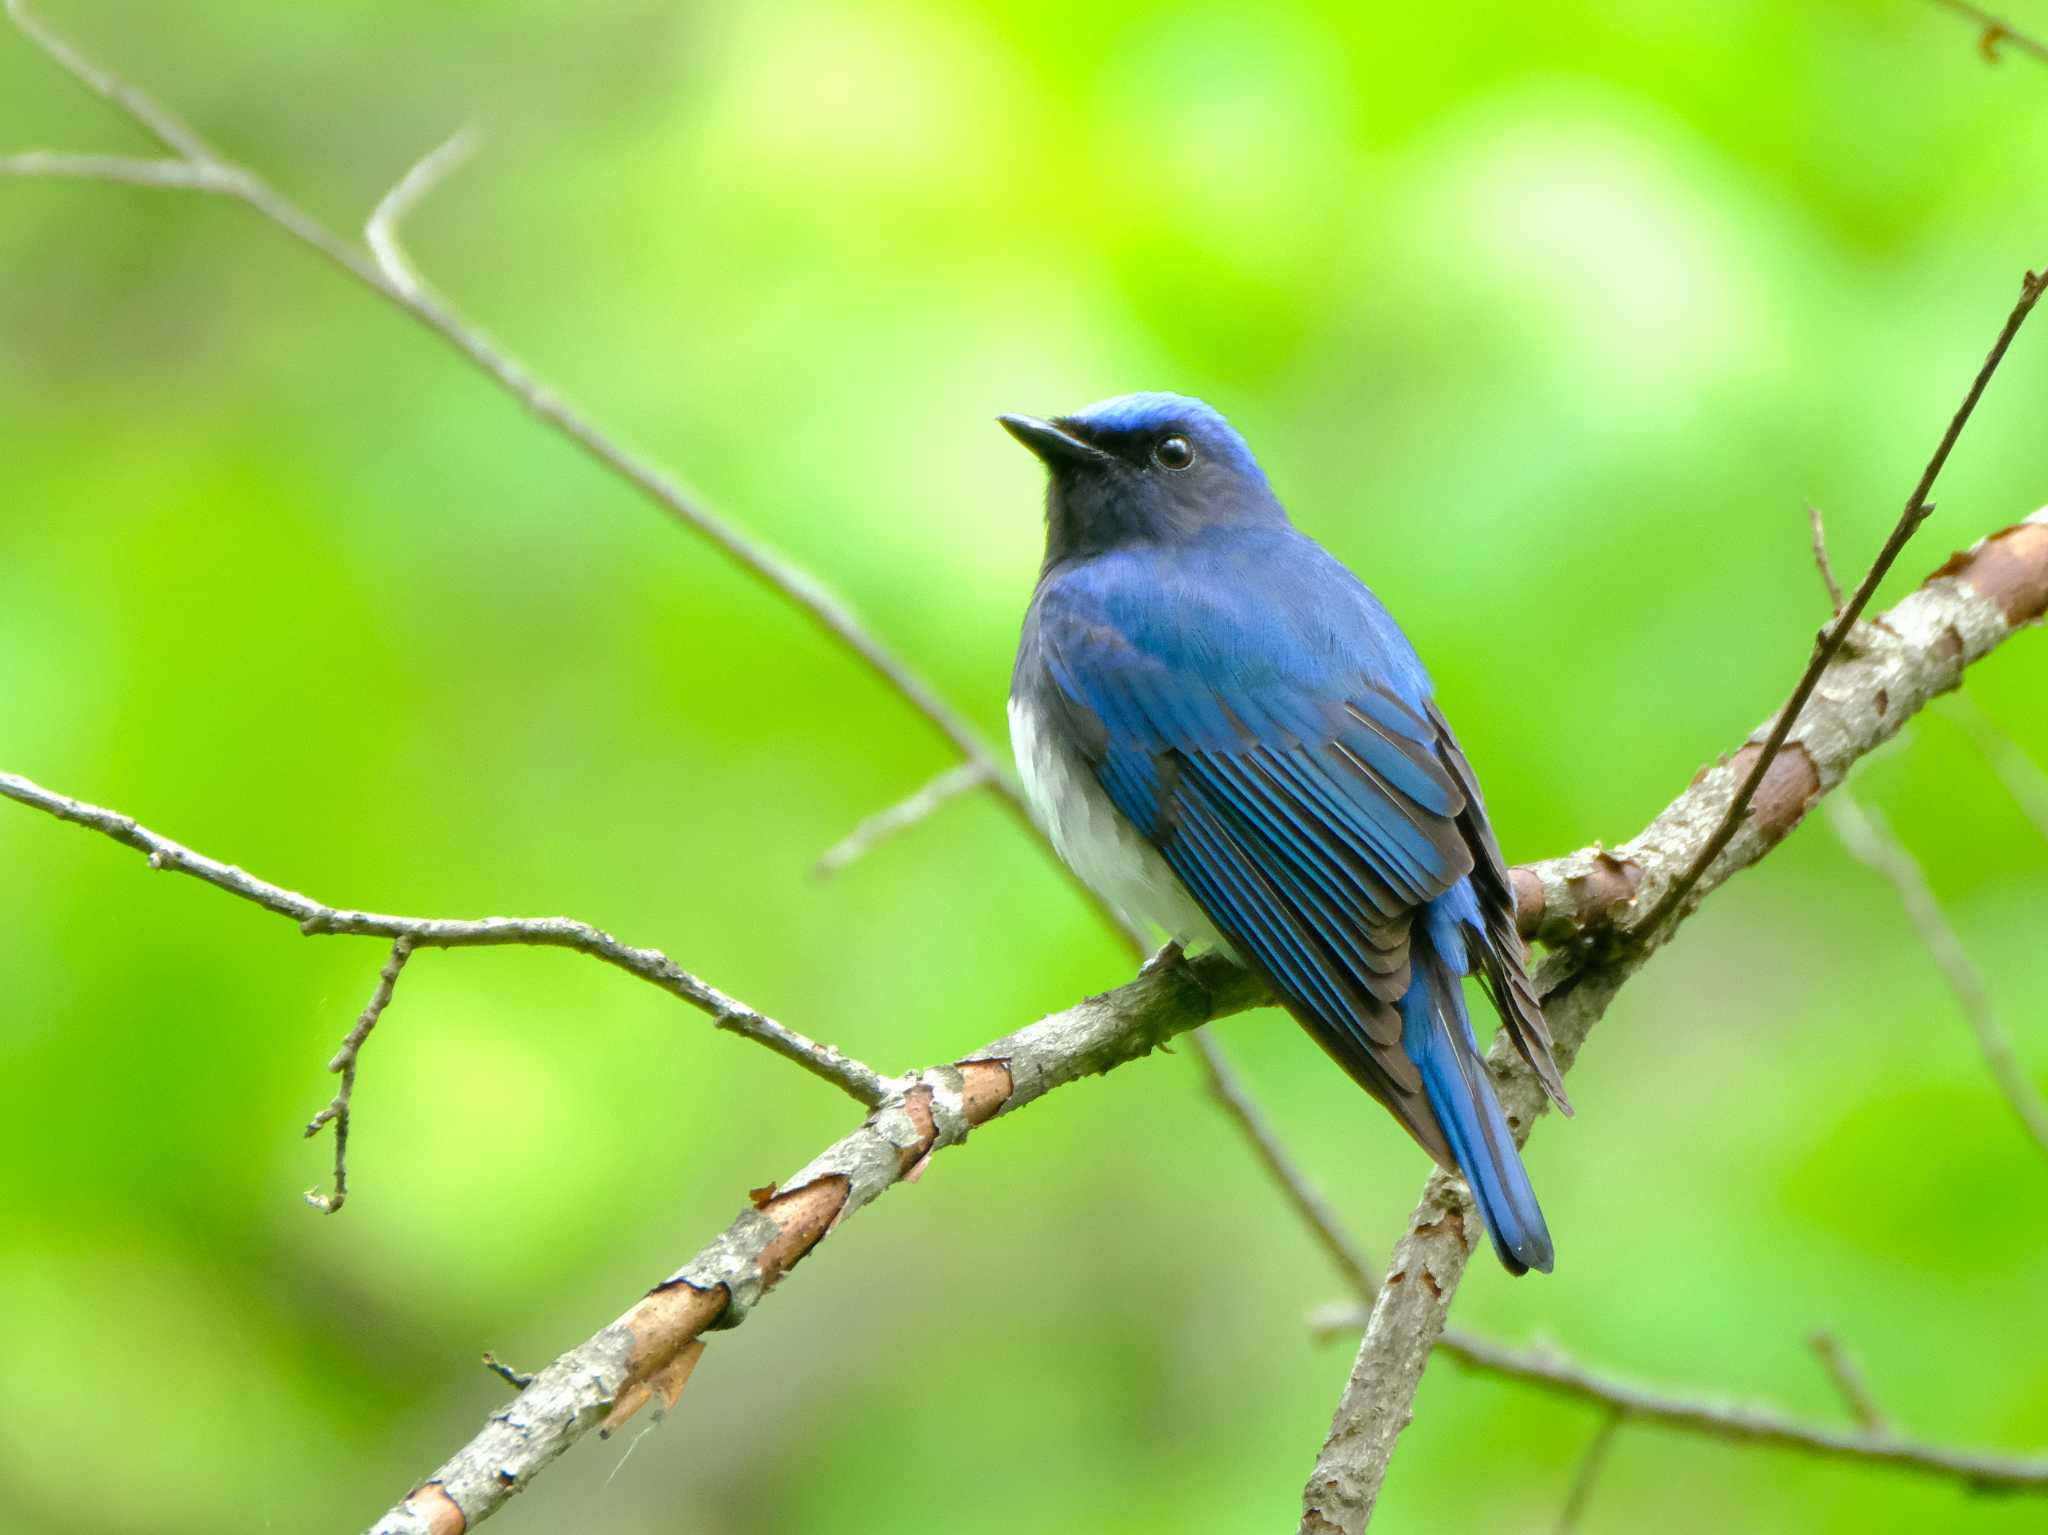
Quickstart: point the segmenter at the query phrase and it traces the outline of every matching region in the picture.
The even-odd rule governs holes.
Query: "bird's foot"
[[[1140,976],[1149,976],[1157,972],[1174,970],[1184,964],[1184,944],[1177,939],[1166,943],[1144,963],[1140,971]]]

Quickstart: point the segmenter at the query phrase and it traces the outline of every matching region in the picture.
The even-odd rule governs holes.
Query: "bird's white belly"
[[[1227,948],[1209,920],[1155,848],[1115,808],[1086,762],[1057,729],[1023,698],[1014,696],[1008,705],[1013,747],[1028,802],[1064,861],[1082,881],[1133,922],[1153,925],[1183,943],[1214,943]]]

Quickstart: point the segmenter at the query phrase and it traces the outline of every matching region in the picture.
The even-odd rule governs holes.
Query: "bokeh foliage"
[[[1783,695],[1824,612],[1801,505],[1826,507],[1842,567],[1868,558],[2048,233],[2048,69],[1984,62],[1955,18],[1918,3],[1104,6],[245,3],[51,5],[94,47],[346,228],[425,147],[475,121],[486,150],[415,222],[419,260],[480,322],[757,533],[808,561],[994,733],[1037,552],[1038,470],[989,419],[1151,386],[1207,395],[1244,427],[1300,521],[1368,576],[1413,633],[1484,777],[1511,858],[1624,838]],[[850,823],[948,764],[932,733],[797,617],[528,420],[410,325],[235,208],[184,195],[38,183],[0,191],[0,762],[330,901],[430,914],[569,912],[654,944],[757,1005],[890,1069],[940,1059],[1120,977],[1126,962],[1037,848],[991,803],[963,802],[824,887],[805,868]],[[319,1068],[374,981],[374,944],[320,940],[31,813],[0,806],[0,1527],[34,1532],[348,1528],[366,1521],[470,1431],[498,1394],[476,1353],[536,1363],[585,1334],[850,1121],[845,1101],[632,982],[561,954],[423,954],[366,1058],[349,1208],[325,1220],[298,1203],[329,1157],[296,1133],[330,1088]],[[1160,1058],[1032,1108],[846,1229],[701,1367],[678,1417],[637,1447],[581,1448],[506,1516],[520,1529],[865,1531],[936,1519],[972,1532],[1284,1528],[1349,1358],[1300,1322],[1337,1284],[1178,1060]],[[1555,1277],[1517,1282],[1475,1265],[1460,1318],[1645,1376],[1839,1413],[1802,1335],[1837,1328],[1901,1423],[1932,1437],[2016,1448],[2048,1442],[2048,1168],[2020,1133],[1889,895],[1815,823],[1725,891],[1624,996],[1572,1080],[1580,1119],[1544,1127],[1530,1154],[1561,1253]],[[2041,1080],[2048,1072],[2041,982],[2048,850],[1939,708],[1858,778],[1920,853]],[[1585,1529],[2038,1530],[2042,1506],[1632,1429],[1618,1442]],[[1428,1377],[1380,1517],[1387,1530],[1547,1529],[1593,1416],[1444,1366]],[[1276,1013],[1219,1031],[1349,1219],[1383,1252],[1421,1183],[1423,1159]],[[1896,587],[2048,497],[2048,335],[2025,335],[1966,439]],[[0,144],[137,149],[128,130],[9,35],[0,36]],[[1981,706],[2048,758],[2047,655],[2023,638],[1970,677]]]

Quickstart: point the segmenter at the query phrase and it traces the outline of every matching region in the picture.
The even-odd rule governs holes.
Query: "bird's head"
[[[1198,399],[1169,393],[1139,393],[1115,397],[1051,420],[1004,414],[1000,423],[1045,463],[1048,472],[1046,568],[1130,543],[1179,541],[1218,526],[1282,524],[1286,517],[1244,440],[1217,411]]]

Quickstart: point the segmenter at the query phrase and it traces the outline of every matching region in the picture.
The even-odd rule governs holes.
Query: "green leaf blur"
[[[1514,859],[1623,839],[1784,696],[1826,611],[1802,508],[1822,505],[1845,579],[1873,553],[2031,264],[2048,263],[2048,68],[1982,59],[1968,25],[1919,3],[971,6],[923,4],[50,3],[79,39],[345,230],[433,143],[474,122],[484,149],[411,225],[418,263],[478,324],[754,533],[810,565],[994,736],[1039,545],[1040,470],[991,420],[1143,387],[1200,393],[1234,416],[1301,522],[1373,582],[1429,658]],[[418,328],[237,207],[181,193],[9,182],[0,195],[0,763],[332,903],[435,915],[571,913],[653,945],[755,1005],[892,1071],[946,1058],[1126,975],[1127,961],[1039,848],[991,802],[962,800],[823,886],[805,871],[853,823],[951,764],[943,742],[811,626],[527,417]],[[17,806],[0,810],[0,1529],[41,1534],[359,1528],[421,1478],[502,1400],[480,1352],[535,1366],[601,1324],[854,1119],[847,1101],[641,985],[563,953],[421,953],[364,1058],[347,1211],[328,1220],[299,1202],[332,1154],[298,1132],[331,1090],[322,1066],[375,982],[379,945],[321,939]],[[1179,1059],[1157,1057],[989,1130],[835,1236],[737,1332],[716,1337],[677,1414],[647,1438],[580,1446],[505,1515],[505,1530],[1126,1532],[1285,1529],[1350,1357],[1303,1325],[1339,1285]],[[2048,1443],[2048,1179],[1889,892],[1816,822],[1725,890],[1621,998],[1572,1079],[1577,1121],[1544,1125],[1529,1154],[1560,1253],[1549,1280],[1473,1268],[1459,1319],[1654,1381],[1842,1417],[1803,1336],[1834,1328],[1902,1427],[1940,1441],[2019,1450]],[[1945,706],[1858,775],[1916,853],[1990,983],[2035,1082],[2048,1081],[2048,850]],[[2043,1507],[1898,1475],[1625,1428],[1583,1530],[2037,1531]],[[1595,1416],[1442,1364],[1427,1379],[1379,1516],[1387,1531],[1549,1529]],[[1306,1163],[1377,1256],[1402,1227],[1424,1159],[1279,1013],[1218,1030]],[[2048,498],[2048,335],[2026,333],[1990,390],[1889,593]],[[142,149],[126,125],[9,33],[0,34],[0,148]],[[2024,636],[1971,675],[1974,701],[2048,760],[2048,653]]]

